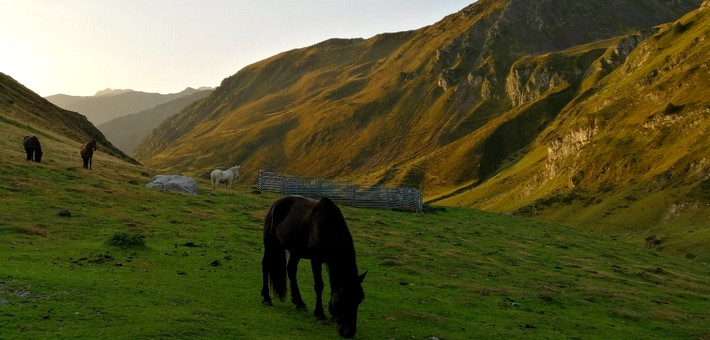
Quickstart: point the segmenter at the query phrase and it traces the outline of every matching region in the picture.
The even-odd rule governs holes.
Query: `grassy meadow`
[[[288,300],[265,308],[260,303],[261,226],[266,210],[279,194],[256,192],[253,183],[239,182],[233,195],[208,196],[209,184],[200,178],[201,195],[195,196],[148,190],[144,185],[157,171],[120,162],[98,151],[91,171],[82,169],[75,143],[53,135],[45,135],[43,163],[26,162],[20,144],[22,128],[3,124],[1,128],[7,132],[0,142],[0,339],[82,338],[168,339],[337,339],[335,326],[317,326],[311,313],[314,299],[309,265],[301,263],[300,282],[309,312],[298,312]],[[616,338],[707,339],[710,335],[710,266],[560,225],[461,208],[440,208],[422,214],[341,207],[355,240],[360,272],[367,271],[356,339],[612,339]],[[139,235],[144,245],[115,246],[108,241],[120,235]],[[68,210],[72,216],[59,216],[61,209]]]

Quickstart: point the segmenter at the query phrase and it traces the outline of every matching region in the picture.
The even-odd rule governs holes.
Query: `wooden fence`
[[[423,207],[422,198],[422,193],[419,189],[405,187],[389,188],[380,186],[360,187],[350,182],[324,180],[318,177],[308,176],[299,176],[287,175],[260,170],[258,176],[258,190],[276,192],[286,195],[302,195],[308,197],[326,197],[349,206],[388,209],[400,209],[421,212]]]

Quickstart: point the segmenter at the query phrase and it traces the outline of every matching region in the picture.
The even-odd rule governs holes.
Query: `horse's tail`
[[[264,244],[264,256],[262,260],[262,269],[266,278],[267,275],[273,293],[280,301],[285,298],[287,288],[286,279],[287,275],[286,268],[286,259],[285,248],[279,242],[276,237],[275,228],[278,223],[278,216],[274,216],[277,201],[269,210],[265,219],[264,232],[263,238]]]

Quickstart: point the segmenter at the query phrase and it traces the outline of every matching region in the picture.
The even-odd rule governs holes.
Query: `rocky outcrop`
[[[560,139],[554,140],[548,144],[547,151],[547,159],[544,170],[544,176],[546,180],[550,180],[559,175],[560,170],[567,159],[571,157],[578,157],[581,151],[592,139],[598,130],[596,123],[589,124],[589,126],[572,131]],[[574,169],[567,169],[573,172]]]
[[[199,190],[197,182],[193,179],[182,175],[156,175],[146,185],[147,188],[158,190],[165,190],[180,193],[199,195]]]
[[[506,80],[506,92],[513,106],[519,106],[535,100],[541,97],[546,93],[551,92],[556,92],[570,86],[571,80],[571,76],[576,78],[583,72],[579,69],[573,69],[571,73],[567,70],[563,70],[557,71],[553,68],[543,67],[539,67],[535,64],[518,64],[513,66]]]

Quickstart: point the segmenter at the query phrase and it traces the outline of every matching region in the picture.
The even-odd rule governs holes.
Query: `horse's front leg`
[[[298,310],[306,310],[306,305],[301,296],[297,281],[297,274],[298,264],[301,258],[292,254],[291,253],[287,266],[287,271],[290,283],[291,290],[292,300]]]
[[[324,313],[322,302],[322,293],[324,288],[324,284],[322,276],[322,263],[312,259],[311,264],[314,280],[314,288],[316,295],[316,303],[314,313],[318,324],[325,325],[329,323]]]

